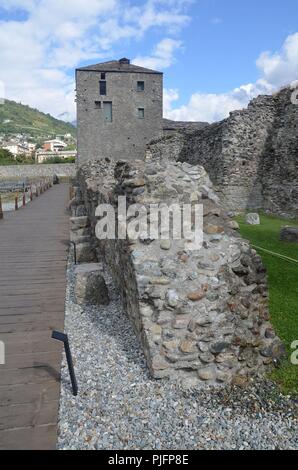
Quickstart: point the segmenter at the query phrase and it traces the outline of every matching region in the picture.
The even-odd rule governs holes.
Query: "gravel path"
[[[217,449],[298,449],[297,420],[297,406],[287,397],[282,397],[271,382],[255,382],[245,389],[229,387],[218,390],[188,390],[180,384],[174,384],[167,380],[157,381],[149,378],[143,355],[129,321],[122,310],[119,300],[108,275],[107,280],[112,301],[108,306],[94,308],[90,306],[82,308],[73,302],[73,268],[70,264],[68,271],[69,280],[66,310],[66,331],[69,335],[79,387],[78,397],[72,397],[65,359],[62,366],[62,383],[60,408],[58,449],[160,449],[164,450]]]

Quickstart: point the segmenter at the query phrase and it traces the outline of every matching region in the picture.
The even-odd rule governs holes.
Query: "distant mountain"
[[[55,118],[48,114],[43,113],[26,105],[19,104],[13,101],[5,100],[4,104],[0,106],[0,133],[10,134],[25,133],[38,137],[62,135],[69,133],[75,136],[76,134],[76,128],[71,124]]]

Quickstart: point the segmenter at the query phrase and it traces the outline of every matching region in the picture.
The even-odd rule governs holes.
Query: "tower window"
[[[144,119],[145,115],[144,110],[144,108],[138,108],[138,118],[143,119]]]
[[[105,80],[106,79],[106,75],[105,72],[102,72],[101,75],[101,80]]]
[[[104,95],[108,94],[106,92],[106,81],[101,81],[99,82],[100,88],[100,95]]]
[[[104,120],[107,122],[112,122],[112,102],[103,102],[103,108]]]
[[[138,81],[137,84],[137,91],[140,91],[138,92],[144,91],[145,87],[145,85],[144,81]]]

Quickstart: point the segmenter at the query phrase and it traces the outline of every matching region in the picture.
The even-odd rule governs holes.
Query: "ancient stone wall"
[[[272,96],[261,96],[251,101],[247,109],[230,113],[230,117],[222,121],[185,135],[180,138],[178,147],[173,146],[167,137],[166,143],[172,147],[176,152],[173,156],[177,160],[203,165],[215,185],[222,195],[223,201],[233,210],[242,210],[248,208],[256,209],[261,208],[274,212],[281,212],[293,215],[298,215],[298,136],[297,128],[298,122],[298,106],[291,102],[292,89],[287,88]],[[158,147],[162,144],[155,143]]]
[[[156,152],[147,151],[146,160],[132,162],[104,160],[89,162],[81,167],[78,172],[77,208],[83,204],[88,216],[93,236],[93,242],[99,258],[106,260],[121,294],[125,308],[143,348],[151,374],[156,378],[167,377],[210,384],[228,383],[237,377],[264,371],[282,352],[281,342],[275,336],[269,321],[266,273],[259,256],[237,233],[234,222],[229,219],[207,174],[203,167],[186,163],[172,161],[170,154],[181,145],[181,137],[172,138],[168,157],[161,144],[153,147]],[[129,234],[125,240],[98,240],[95,236],[96,222],[95,211],[98,203],[109,203],[116,209],[118,195],[126,196],[128,206],[133,203],[143,204],[148,210],[150,204],[162,204],[167,207],[174,203],[180,206],[184,203],[203,204],[204,238],[202,248],[194,250],[190,249],[191,239],[153,239],[144,231],[135,241]],[[147,213],[142,217],[147,220]]]
[[[76,168],[75,164],[37,164],[35,165],[16,165],[0,166],[0,179],[19,178],[26,178],[51,177],[56,174],[60,177],[75,177],[76,173]]]
[[[275,97],[276,109],[275,118],[273,122],[272,131],[266,143],[264,159],[261,163],[261,170],[263,186],[263,191],[264,207],[273,212],[277,212],[294,215],[298,218],[298,104],[292,104],[290,99],[292,91],[288,89],[285,89]]]
[[[175,121],[168,119],[162,119],[163,135],[167,136],[168,135],[173,135],[174,133],[182,131],[183,132],[192,132],[196,130],[200,130],[203,129],[209,125],[207,122],[203,122],[183,121]]]

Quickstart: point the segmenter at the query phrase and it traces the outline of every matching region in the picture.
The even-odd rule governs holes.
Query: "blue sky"
[[[279,87],[298,79],[298,0],[252,0],[248,1],[224,0],[63,0],[1,0],[0,15],[0,93],[8,98],[17,100],[68,120],[75,119],[74,92],[74,70],[77,66],[128,56],[135,63],[164,71],[164,116],[174,119],[215,121],[224,117],[232,110],[245,107],[250,99],[260,93],[270,93]]]

